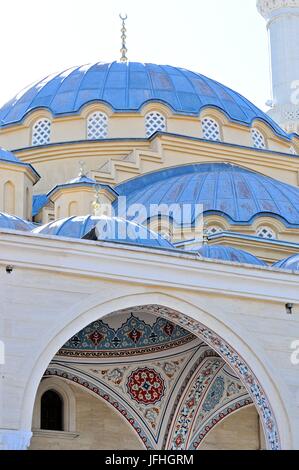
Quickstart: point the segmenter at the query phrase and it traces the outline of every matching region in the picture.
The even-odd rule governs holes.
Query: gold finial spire
[[[128,62],[128,59],[126,55],[128,51],[126,45],[126,41],[127,37],[126,32],[127,32],[126,27],[126,23],[125,23],[128,17],[126,13],[125,15],[119,14],[120,18],[122,21],[122,27],[121,31],[122,35],[121,37],[122,41],[122,47],[120,51],[122,55],[121,56],[120,61],[123,62]]]
[[[77,176],[82,177],[87,177],[89,172],[88,171],[87,167],[86,166],[86,162],[84,161],[79,161],[79,175]]]
[[[101,187],[100,185],[96,185],[95,188],[95,199],[93,203],[92,204],[94,216],[98,216],[100,212],[101,207],[100,192]]]

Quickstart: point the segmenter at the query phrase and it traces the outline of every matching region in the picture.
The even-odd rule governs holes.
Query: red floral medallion
[[[132,399],[141,404],[149,405],[150,404],[154,404],[159,401],[160,401],[164,394],[165,388],[164,381],[159,373],[153,369],[143,368],[144,369],[139,369],[133,372],[128,379],[127,385],[128,391]]]
[[[104,335],[103,335],[97,330],[95,330],[91,335],[90,333],[89,338],[95,346],[98,346],[103,339],[104,339]]]

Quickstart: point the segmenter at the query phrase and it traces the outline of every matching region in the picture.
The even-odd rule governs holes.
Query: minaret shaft
[[[272,103],[272,109],[268,112],[277,122],[289,132],[295,132],[299,133],[299,0],[257,0],[257,6],[259,11],[267,21],[267,27],[269,35],[271,58]]]

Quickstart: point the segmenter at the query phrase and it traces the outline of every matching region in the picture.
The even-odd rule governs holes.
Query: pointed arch
[[[23,400],[21,421],[23,429],[27,429],[32,417],[32,412],[36,391],[44,372],[57,352],[71,337],[90,323],[113,313],[123,313],[123,310],[134,308],[138,312],[145,310],[153,315],[166,318],[191,332],[216,351],[235,372],[246,388],[259,414],[265,434],[268,449],[276,450],[282,448],[281,439],[283,437],[283,448],[290,448],[290,434],[285,431],[289,429],[287,412],[277,389],[273,381],[261,350],[257,343],[248,345],[246,335],[240,335],[234,324],[223,322],[218,316],[203,310],[197,305],[178,297],[154,291],[146,293],[137,293],[117,298],[112,298],[104,302],[99,302],[99,293],[87,299],[80,304],[73,307],[69,313],[73,319],[62,328],[57,326],[56,335],[53,331],[52,340],[47,344],[36,362],[26,386]],[[279,426],[284,430],[284,434],[280,435]],[[269,400],[269,395],[275,407],[275,411]]]
[[[68,216],[70,217],[74,216],[78,216],[78,203],[77,201],[73,201],[69,203],[68,210]]]
[[[15,213],[15,207],[16,203],[15,198],[15,188],[14,184],[10,181],[7,181],[4,185],[4,192],[3,196],[4,204],[4,212],[10,214],[14,215]]]

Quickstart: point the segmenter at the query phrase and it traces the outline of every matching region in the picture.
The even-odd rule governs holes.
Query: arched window
[[[264,239],[276,239],[276,233],[270,227],[262,226],[263,227],[259,227],[256,233],[257,236]]]
[[[207,117],[202,120],[202,130],[203,138],[208,140],[215,141],[221,141],[221,137],[220,128],[218,122],[211,118]]]
[[[74,216],[78,216],[78,203],[75,201],[73,201],[69,203],[68,212],[68,216],[70,217]]]
[[[90,140],[98,140],[107,138],[108,134],[108,118],[106,114],[102,112],[96,111],[88,117],[87,122],[87,139]]]
[[[262,133],[256,128],[252,128],[251,130],[251,134],[253,146],[255,148],[262,149],[266,149],[266,142],[264,137]]]
[[[13,215],[15,214],[15,187],[13,183],[9,181],[7,181],[4,186],[4,192],[3,196],[4,202],[4,212]]]
[[[42,395],[41,400],[41,429],[48,430],[59,431],[63,431],[63,401],[60,395],[56,391],[52,390],[48,390]]]
[[[167,130],[167,125],[165,116],[158,112],[154,111],[148,113],[145,117],[145,123],[146,137],[148,137],[152,136],[155,132],[159,131],[164,132]]]
[[[50,143],[51,133],[51,121],[48,119],[44,118],[39,120],[33,125],[32,132],[32,146],[45,145],[49,144]]]

